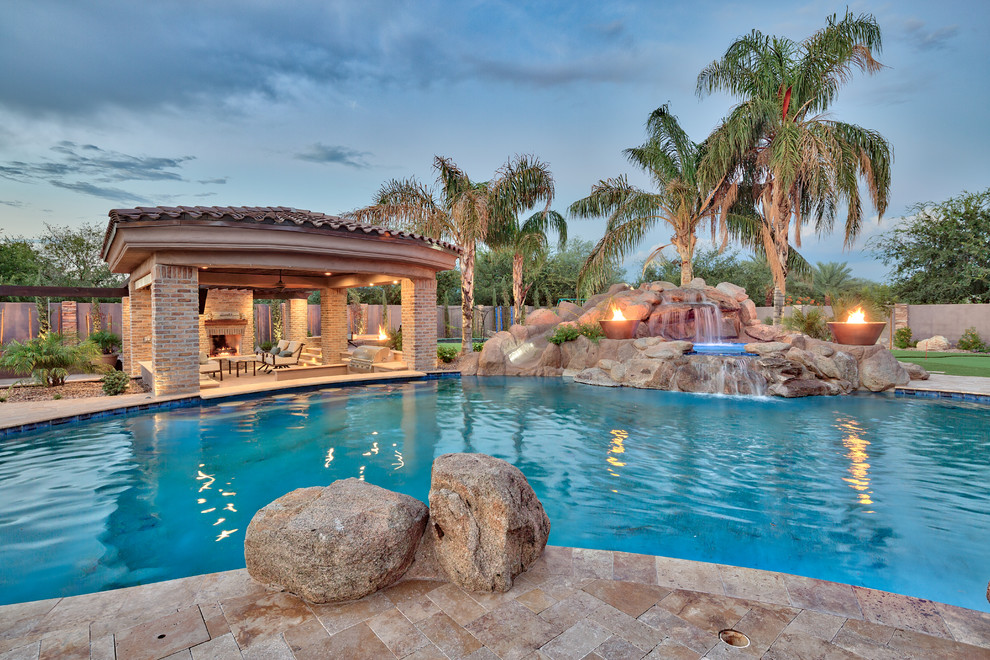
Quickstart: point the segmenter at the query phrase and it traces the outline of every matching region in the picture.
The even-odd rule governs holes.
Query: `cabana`
[[[128,295],[123,301],[123,369],[136,378],[142,375],[141,362],[149,366],[155,396],[198,392],[200,379],[199,357],[218,336],[229,346],[235,343],[242,355],[254,351],[253,298],[286,298],[288,340],[307,340],[307,298],[313,290],[321,291],[321,344],[323,364],[335,363],[347,348],[347,288],[401,283],[403,357],[409,369],[426,370],[436,366],[436,272],[454,268],[459,252],[456,246],[416,234],[352,222],[333,216],[285,207],[142,207],[111,210],[102,255],[113,272],[129,274]]]

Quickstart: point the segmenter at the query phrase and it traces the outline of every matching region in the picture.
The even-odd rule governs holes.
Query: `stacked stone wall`
[[[129,319],[127,325],[129,351],[130,355],[128,373],[134,377],[141,377],[139,362],[152,360],[152,316],[151,293],[150,287],[136,289],[132,280],[129,285]]]
[[[286,338],[290,341],[306,342],[308,333],[308,301],[305,299],[289,299],[287,307],[287,312],[285,318],[287,325],[286,334]]]
[[[321,290],[321,340],[322,360],[323,364],[331,364],[339,362],[340,354],[347,351],[348,316],[347,311],[347,290],[326,288]]]
[[[403,358],[409,368],[416,370],[431,370],[436,367],[437,357],[437,324],[436,279],[403,279],[401,284],[402,312]]]
[[[152,358],[154,375],[154,394],[158,396],[199,391],[199,379],[198,294],[198,270],[193,267],[156,264],[152,270],[153,278],[151,289]]]
[[[78,336],[78,310],[76,301],[63,301],[61,304],[61,315],[60,328],[57,329],[63,336],[67,338],[72,335]]]

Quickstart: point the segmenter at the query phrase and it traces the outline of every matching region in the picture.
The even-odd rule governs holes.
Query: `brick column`
[[[121,352],[120,357],[122,364],[122,369],[124,373],[131,374],[130,349],[131,338],[129,333],[130,323],[130,297],[124,297],[121,299],[122,313],[122,322],[120,330],[121,342]]]
[[[61,304],[61,322],[60,327],[56,330],[66,338],[72,335],[78,336],[78,326],[77,305],[77,301],[63,301]]]
[[[193,267],[156,264],[153,269],[153,282],[151,286],[152,356],[154,376],[154,392],[156,396],[184,393],[199,392],[198,280],[198,270]]]
[[[437,325],[436,280],[433,278],[412,280],[403,279],[401,283],[402,309],[402,327],[403,359],[408,368],[421,371],[435,369],[437,361]]]
[[[286,338],[290,341],[295,341],[306,342],[308,333],[308,303],[307,299],[289,299],[287,302],[287,308],[285,318],[287,322],[287,326]]]
[[[147,287],[140,289],[136,289],[132,280],[129,285],[129,318],[125,332],[129,333],[128,343],[130,356],[128,373],[134,377],[141,377],[139,362],[152,360],[151,339],[152,316],[151,289]]]
[[[321,292],[321,338],[322,360],[323,364],[333,364],[339,362],[340,354],[347,351],[347,289],[339,289],[323,288]]]

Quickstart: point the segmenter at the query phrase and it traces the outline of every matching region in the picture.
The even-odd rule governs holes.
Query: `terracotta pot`
[[[828,326],[831,331],[836,343],[850,345],[860,345],[867,346],[875,344],[886,326],[886,322],[868,322],[860,323],[828,322]]]
[[[634,338],[638,326],[641,321],[634,319],[632,320],[600,320],[599,322],[607,338],[612,339],[630,339]]]
[[[112,368],[115,367],[118,357],[118,353],[113,353],[111,354],[104,354],[100,356],[100,361],[105,364]]]

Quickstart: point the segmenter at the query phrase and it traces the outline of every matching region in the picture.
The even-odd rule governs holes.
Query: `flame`
[[[627,320],[622,313],[617,307],[613,306],[612,309],[613,315],[610,321],[622,321]]]
[[[384,325],[379,325],[378,330],[378,339],[380,340],[384,340],[388,339],[388,336],[384,327]]]
[[[861,307],[857,307],[857,308],[849,313],[846,323],[860,324],[866,322],[865,315]]]

